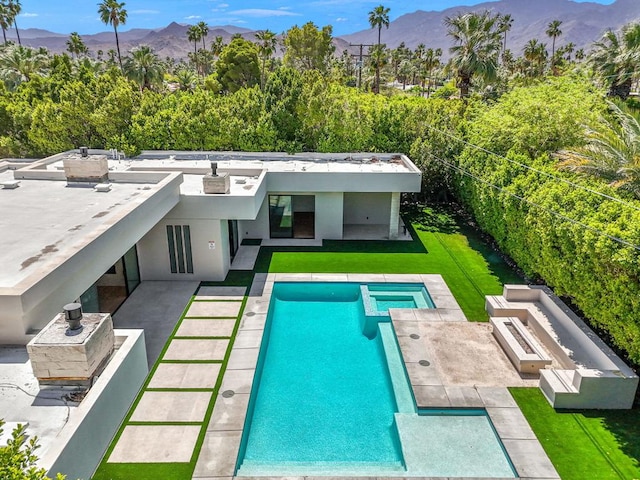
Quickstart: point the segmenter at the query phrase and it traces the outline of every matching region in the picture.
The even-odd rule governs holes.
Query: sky
[[[273,1],[259,0],[124,0],[129,19],[120,30],[128,30],[132,28],[157,28],[166,26],[173,21],[191,24],[204,21],[210,26],[233,25],[254,30],[267,29],[280,33],[295,25],[301,25],[312,20],[317,26],[332,25],[334,36],[342,35],[370,28],[368,21],[368,12],[381,3],[380,0],[277,0]],[[97,0],[21,0],[22,12],[18,19],[18,28],[39,28],[64,34],[76,31],[83,35],[112,29],[100,21],[97,14]],[[383,6],[390,8],[390,21],[404,14],[420,10],[440,10],[461,5],[474,5],[487,0],[383,0]],[[615,0],[590,0],[604,4],[611,4]]]

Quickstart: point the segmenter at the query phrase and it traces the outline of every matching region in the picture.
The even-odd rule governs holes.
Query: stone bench
[[[520,373],[538,373],[540,369],[544,369],[548,365],[552,365],[552,360],[517,317],[503,317],[501,318],[491,317],[490,322],[493,327],[493,334],[513,364]]]
[[[503,296],[486,296],[486,308],[491,317],[517,317],[535,336],[553,357],[560,368],[547,368],[540,370],[540,388],[555,408],[615,408],[622,409],[631,408],[638,384],[638,377],[598,336],[546,286],[504,285]]]

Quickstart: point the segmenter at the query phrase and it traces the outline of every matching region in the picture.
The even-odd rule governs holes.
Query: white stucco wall
[[[217,281],[224,280],[229,267],[229,249],[227,220],[221,220],[179,217],[174,214],[180,211],[176,210],[171,212],[154,227],[138,244],[138,250],[141,281],[160,280],[164,281],[173,280]],[[166,229],[167,225],[189,225],[190,230],[193,264],[193,273],[171,273]],[[215,242],[215,248],[209,249],[209,242]]]
[[[315,218],[316,238],[325,239],[341,240],[343,237],[343,192],[331,192],[329,193],[316,193],[316,214]]]
[[[389,220],[391,211],[391,193],[344,193],[344,224],[356,224],[360,225],[371,224],[389,224]]]

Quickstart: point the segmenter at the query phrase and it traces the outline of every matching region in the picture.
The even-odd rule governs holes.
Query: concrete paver
[[[185,317],[221,317],[232,318],[238,316],[241,306],[241,302],[235,301],[194,301],[190,306]]]
[[[475,388],[467,386],[445,386],[445,390],[452,407],[457,408],[482,408],[484,405]]]
[[[432,408],[430,407],[447,408],[452,406],[447,396],[444,386],[440,385],[434,385],[432,386],[414,386],[413,389],[416,403],[419,408]]]
[[[260,250],[260,246],[241,245],[243,246],[240,246],[232,263],[229,270],[253,270]]]
[[[496,430],[502,439],[524,439],[535,440],[536,438],[527,421],[519,408],[514,408],[488,407],[487,411]]]
[[[180,360],[223,361],[229,342],[228,339],[173,339],[170,344],[163,358],[165,360]]]
[[[212,416],[206,431],[219,431],[242,430],[245,420],[250,394],[235,394],[228,398],[221,395],[217,396]]]
[[[411,385],[414,386],[442,385],[437,369],[432,365],[424,366],[417,363],[406,363],[405,366]]]
[[[206,434],[195,469],[193,474],[193,478],[198,478],[216,476],[233,476],[241,438],[242,431],[209,431]]]
[[[262,331],[264,329],[266,321],[266,313],[263,314],[257,313],[254,315],[243,315],[239,328],[239,330],[258,330]]]
[[[252,369],[234,370],[227,368],[220,389],[220,393],[229,390],[236,392],[234,393],[241,394],[250,393],[252,387],[255,371]]]
[[[254,370],[256,367],[259,350],[258,348],[246,348],[244,349],[233,349],[226,367],[231,370],[249,369]]]
[[[520,477],[527,477],[545,479],[559,479],[557,472],[547,457],[538,440],[514,440],[506,439],[502,441],[509,456]]]
[[[124,430],[108,460],[109,463],[152,463],[175,462],[190,462],[200,430],[200,426],[182,425],[156,425],[152,426],[140,425],[127,425]]]
[[[143,394],[130,419],[131,422],[203,422],[212,393],[208,392],[164,391],[146,391]]]
[[[259,330],[250,330],[242,329],[237,335],[234,342],[234,348],[244,349],[245,348],[259,348],[262,342],[263,332]]]
[[[182,337],[231,337],[236,321],[235,319],[217,319],[213,320],[207,319],[184,319],[181,324],[175,336]]]
[[[490,407],[517,408],[517,405],[507,388],[501,387],[476,387],[478,393],[486,407]]]
[[[246,287],[234,286],[203,286],[198,290],[197,295],[210,296],[223,296],[221,297],[237,296],[241,297],[245,295],[246,291]]]
[[[185,389],[214,389],[221,367],[220,363],[195,364],[179,363],[160,363],[149,383],[148,388]]]

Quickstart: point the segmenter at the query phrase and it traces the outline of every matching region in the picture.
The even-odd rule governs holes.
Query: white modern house
[[[406,156],[398,154],[299,154],[195,152],[145,152],[134,159],[123,159],[105,151],[68,151],[16,169],[0,171],[0,203],[2,207],[0,246],[0,344],[24,344],[67,303],[80,299],[85,312],[113,312],[142,280],[223,280],[243,240],[260,240],[263,245],[317,245],[326,239],[397,239],[406,237],[399,215],[400,193],[420,191],[422,173]],[[213,176],[212,161],[218,166]]]

